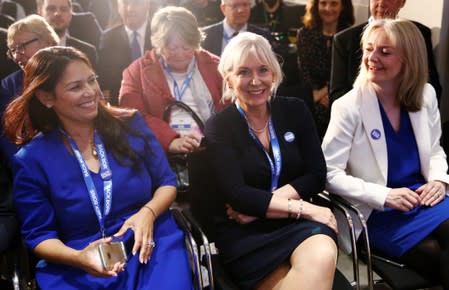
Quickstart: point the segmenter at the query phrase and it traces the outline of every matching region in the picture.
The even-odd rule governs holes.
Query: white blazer
[[[326,191],[344,197],[356,205],[367,219],[373,209],[383,210],[387,194],[391,189],[386,186],[388,171],[387,148],[382,120],[377,96],[372,86],[367,85],[362,88],[355,88],[334,102],[332,106],[330,122],[322,144],[327,166],[327,174]],[[448,168],[445,154],[440,144],[441,129],[440,118],[435,91],[430,84],[426,84],[423,91],[424,99],[422,110],[415,112],[410,112],[409,114],[419,153],[422,174],[426,181],[438,180],[449,184],[449,177],[446,173]],[[340,244],[348,253],[350,248],[347,226],[342,216],[337,216],[338,224],[340,231]],[[357,238],[361,231],[360,223],[354,217]]]

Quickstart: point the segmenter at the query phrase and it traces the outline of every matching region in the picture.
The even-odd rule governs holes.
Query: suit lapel
[[[429,162],[431,145],[430,142],[431,139],[428,125],[429,120],[426,109],[422,108],[420,111],[414,112],[409,112],[409,115],[414,134],[418,149],[421,167],[421,172],[427,180],[429,169]]]
[[[151,33],[150,20],[146,28],[145,35],[144,51],[149,50],[152,48],[151,37]]]
[[[128,36],[124,26],[123,24],[120,30],[121,37],[120,38],[124,40],[122,44],[121,44],[123,47],[123,52],[127,54],[125,55],[128,56],[128,64],[130,63],[132,58],[131,53],[131,49],[130,49]]]
[[[367,86],[362,89],[361,110],[362,123],[370,146],[373,154],[377,162],[378,167],[379,167],[386,184],[388,173],[388,162],[387,157],[388,157],[386,144],[385,133],[381,117],[379,105],[376,94],[370,86]]]

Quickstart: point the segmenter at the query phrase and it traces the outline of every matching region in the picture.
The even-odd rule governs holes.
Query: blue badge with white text
[[[370,134],[371,134],[371,137],[375,140],[376,140],[380,139],[381,135],[381,134],[380,130],[376,129],[373,129]]]
[[[285,141],[290,143],[294,141],[295,140],[295,136],[294,133],[290,132],[286,132],[284,135],[284,139]]]

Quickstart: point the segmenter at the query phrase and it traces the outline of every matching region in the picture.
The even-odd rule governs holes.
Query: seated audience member
[[[14,23],[8,29],[7,42],[8,50],[6,55],[20,67],[20,69],[8,75],[1,82],[1,86],[5,89],[9,101],[10,101],[18,96],[22,93],[23,85],[23,71],[29,59],[39,50],[46,47],[58,45],[59,38],[51,26],[47,23],[43,17],[36,15],[30,15]]]
[[[303,74],[304,80],[312,86],[313,92],[314,112],[315,120],[320,138],[324,136],[329,120],[329,85],[331,65],[332,39],[335,33],[350,26],[354,23],[354,14],[351,0],[308,0],[306,7],[306,13],[303,18],[304,26],[298,31],[297,40],[298,63]]]
[[[4,124],[6,135],[23,146],[14,157],[14,197],[21,224],[21,230],[26,245],[41,259],[36,266],[36,280],[40,289],[192,289],[190,270],[182,232],[178,227],[168,208],[176,197],[175,177],[170,169],[164,153],[152,132],[148,128],[139,113],[106,105],[99,101],[100,89],[91,65],[85,55],[71,47],[50,47],[39,51],[31,58],[25,68],[25,89],[23,94],[9,105],[5,113]],[[105,247],[112,242],[112,235],[126,239],[128,258],[125,264],[123,260],[112,261],[110,265],[100,258],[99,247]]]
[[[83,52],[94,66],[97,64],[97,57],[96,48],[91,44],[87,43],[69,35],[68,30],[72,17],[72,0],[36,0],[38,14],[44,17],[47,22],[51,25],[60,38],[58,45],[63,46],[71,46]]]
[[[370,0],[370,10],[371,16],[368,22],[344,30],[336,34],[333,41],[331,73],[330,92],[330,101],[331,103],[352,89],[352,86],[357,75],[362,56],[362,51],[360,45],[364,27],[371,21],[380,19],[389,18],[393,19],[397,17],[399,11],[405,4],[406,0]],[[435,65],[431,37],[431,30],[420,23],[413,21],[423,36],[426,44],[426,53],[428,61],[429,70],[428,81],[435,89],[438,100],[441,93],[441,87],[437,70]]]
[[[206,36],[201,45],[202,47],[216,55],[220,56],[224,48],[233,36],[234,36],[241,32],[247,31],[262,35],[271,42],[272,40],[269,31],[248,23],[251,12],[251,0],[221,0],[220,8],[225,18],[219,22],[203,28],[202,29]]]
[[[215,200],[220,210],[213,212],[219,251],[226,267],[242,289],[331,289],[337,258],[336,233],[336,220],[330,209],[309,203],[310,198],[324,189],[326,170],[325,163],[311,113],[303,102],[295,98],[275,97],[276,89],[282,79],[281,68],[267,40],[259,35],[246,32],[238,35],[229,42],[221,57],[219,69],[225,82],[223,98],[232,100],[233,104],[211,118],[206,125],[207,154],[211,164],[211,170],[216,183]]]
[[[101,86],[112,105],[118,103],[118,96],[122,79],[122,73],[132,62],[143,54],[147,50],[151,49],[151,38],[150,23],[148,18],[150,7],[150,0],[136,0],[132,1],[126,0],[117,0],[118,10],[122,23],[104,32],[100,41],[98,75],[99,73]]]
[[[101,36],[103,31],[95,16],[92,12],[82,12],[80,13],[72,13],[72,18],[69,25],[68,30],[71,36],[93,45],[95,47],[98,49]]]
[[[120,106],[135,108],[142,113],[148,125],[153,131],[165,150],[170,153],[187,153],[196,151],[199,147],[202,134],[196,125],[191,115],[179,110],[172,111],[169,122],[163,119],[163,113],[165,108],[176,101],[182,102],[190,107],[204,123],[212,115],[223,108],[224,104],[220,102],[222,85],[222,79],[217,70],[219,58],[200,48],[200,42],[203,36],[197,24],[196,18],[190,11],[182,7],[168,6],[157,11],[153,17],[151,24],[151,37],[154,48],[150,51],[146,51],[143,57],[132,63],[123,73],[123,79],[120,94]]]
[[[13,72],[19,69],[19,68],[7,55],[8,48],[7,43],[7,29],[0,28],[0,64],[1,62],[0,69],[0,80],[2,79]]]
[[[449,289],[449,200],[447,196],[449,179],[445,154],[440,145],[441,127],[437,101],[433,87],[426,83],[428,66],[424,39],[415,24],[406,20],[385,20],[372,21],[362,36],[363,55],[359,73],[353,89],[333,104],[330,122],[322,144],[327,166],[327,190],[354,202],[367,219],[371,247],[389,256],[400,260],[434,282],[441,283],[444,289]]]
[[[267,29],[271,32],[283,33],[283,37],[287,38],[290,29],[299,29],[302,25],[300,19],[304,14],[304,4],[295,4],[291,2],[280,0],[261,0],[251,10],[251,15],[249,21],[251,23]]]

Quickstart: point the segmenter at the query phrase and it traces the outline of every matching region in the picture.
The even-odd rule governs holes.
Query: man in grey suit
[[[38,14],[45,18],[45,19],[53,28],[58,35],[60,39],[59,45],[64,46],[71,46],[83,52],[89,59],[92,64],[96,67],[97,61],[97,54],[96,49],[93,45],[76,38],[69,35],[68,30],[72,17],[72,0],[36,0]]]
[[[118,104],[118,95],[121,84],[123,70],[136,58],[144,54],[145,50],[151,49],[151,36],[149,16],[150,4],[150,0],[117,0],[119,14],[123,24],[111,28],[104,32],[100,40],[98,73],[100,77],[99,80],[106,98],[114,105]]]
[[[263,36],[268,39],[271,44],[272,40],[269,31],[248,23],[251,11],[251,0],[221,0],[220,9],[225,17],[224,20],[212,25],[205,27],[201,30],[205,31],[206,37],[202,44],[203,48],[219,56],[220,56],[224,48],[233,36],[240,32],[249,31]]]

